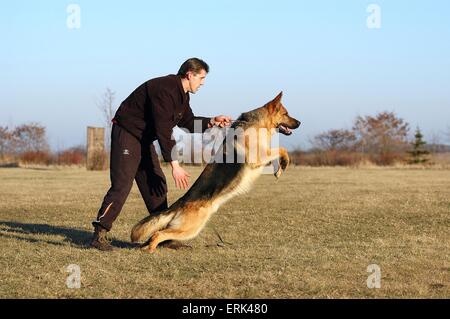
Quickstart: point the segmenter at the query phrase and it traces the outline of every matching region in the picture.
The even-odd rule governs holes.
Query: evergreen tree
[[[410,164],[418,164],[427,162],[429,160],[425,156],[429,154],[429,152],[423,148],[426,143],[423,139],[423,135],[420,130],[418,126],[415,134],[415,139],[413,143],[412,144],[413,149],[407,152],[411,155],[411,159],[409,161]]]

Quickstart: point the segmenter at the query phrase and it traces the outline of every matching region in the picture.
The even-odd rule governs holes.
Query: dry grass
[[[212,219],[200,236],[191,242],[193,249],[175,251],[163,247],[153,256],[136,250],[129,244],[129,232],[133,224],[146,215],[145,207],[135,186],[113,230],[114,245],[123,248],[109,254],[85,248],[91,237],[91,222],[109,185],[108,172],[88,172],[83,169],[26,169],[20,168],[0,169],[0,235],[2,248],[0,255],[0,297],[5,298],[223,298],[280,298],[331,297],[336,298],[379,297],[386,298],[423,297],[427,298],[450,297],[449,229],[450,223],[450,171],[434,169],[368,168],[291,168],[277,182],[270,175],[261,177],[251,192],[224,205]],[[80,290],[66,288],[66,267],[70,264],[80,265],[82,278]],[[380,265],[382,278],[380,289],[368,289],[366,285],[368,264]],[[224,247],[217,246],[218,239],[212,227],[217,229],[225,241],[233,243]],[[170,203],[182,195],[170,182]],[[188,168],[194,179],[200,172],[200,168]]]

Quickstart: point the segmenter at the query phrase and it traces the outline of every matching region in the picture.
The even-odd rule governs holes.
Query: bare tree
[[[338,129],[334,129],[319,134],[314,137],[313,142],[313,146],[319,149],[324,150],[337,150],[341,151],[344,150],[351,150],[354,148],[356,141],[356,136],[354,132],[342,129],[336,130]]]
[[[450,125],[447,126],[447,131],[445,133],[447,142],[449,142],[450,144]]]
[[[441,143],[441,139],[440,135],[436,132],[433,131],[430,136],[430,140],[429,138],[430,143],[428,145],[429,151],[432,153],[439,153],[442,147]]]
[[[12,140],[12,135],[10,131],[7,127],[0,126],[0,160],[3,160],[6,156],[11,154],[12,150],[11,148]]]
[[[17,153],[32,152],[45,152],[49,151],[49,147],[46,136],[46,128],[40,124],[31,122],[33,123],[24,124],[17,127],[13,130],[12,135],[14,147]]]
[[[354,130],[359,138],[365,141],[368,151],[380,153],[394,151],[403,146],[407,143],[407,134],[409,130],[409,124],[402,119],[397,117],[393,112],[381,112],[374,117],[368,116],[363,117],[359,116],[356,119],[354,126]]]
[[[379,164],[388,164],[393,161],[396,153],[398,154],[405,151],[408,145],[407,141],[407,137],[409,129],[409,124],[402,119],[396,116],[394,112],[385,112],[380,113],[375,116],[358,116],[355,121],[353,129],[359,142],[359,147],[363,153],[369,153]]]
[[[105,91],[97,102],[97,106],[102,113],[103,119],[105,120],[106,128],[105,132],[106,134],[105,143],[106,141],[106,148],[109,149],[110,147],[110,138],[112,126],[112,120],[114,116],[115,110],[114,104],[115,98],[115,92],[108,88],[107,87]]]

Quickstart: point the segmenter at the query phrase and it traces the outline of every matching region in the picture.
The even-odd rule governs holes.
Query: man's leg
[[[103,202],[97,214],[97,218],[93,223],[97,234],[100,230],[100,235],[104,236],[105,230],[108,231],[112,228],[113,223],[118,216],[133,185],[133,180],[136,174],[137,168],[140,162],[141,154],[140,142],[133,136],[125,130],[114,124],[112,129],[111,140],[110,172],[111,186],[104,198]],[[97,248],[94,244],[99,244],[95,240],[95,234],[94,239],[91,245]]]
[[[167,185],[165,177],[160,166],[159,160],[154,145],[143,145],[142,155],[142,159],[136,175],[136,181],[147,208],[149,214],[168,208],[167,199]],[[162,246],[173,249],[188,248],[192,248],[191,246],[175,240],[167,240],[159,245]]]
[[[160,165],[157,153],[153,144],[142,144],[142,158],[135,177],[139,189],[149,213],[153,213],[157,211],[163,210],[168,207],[167,200],[167,185],[165,177]]]

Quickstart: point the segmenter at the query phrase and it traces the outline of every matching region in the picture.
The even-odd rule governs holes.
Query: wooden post
[[[106,169],[106,165],[105,140],[105,129],[97,127],[87,127],[87,157],[86,166],[87,170],[102,170]]]

